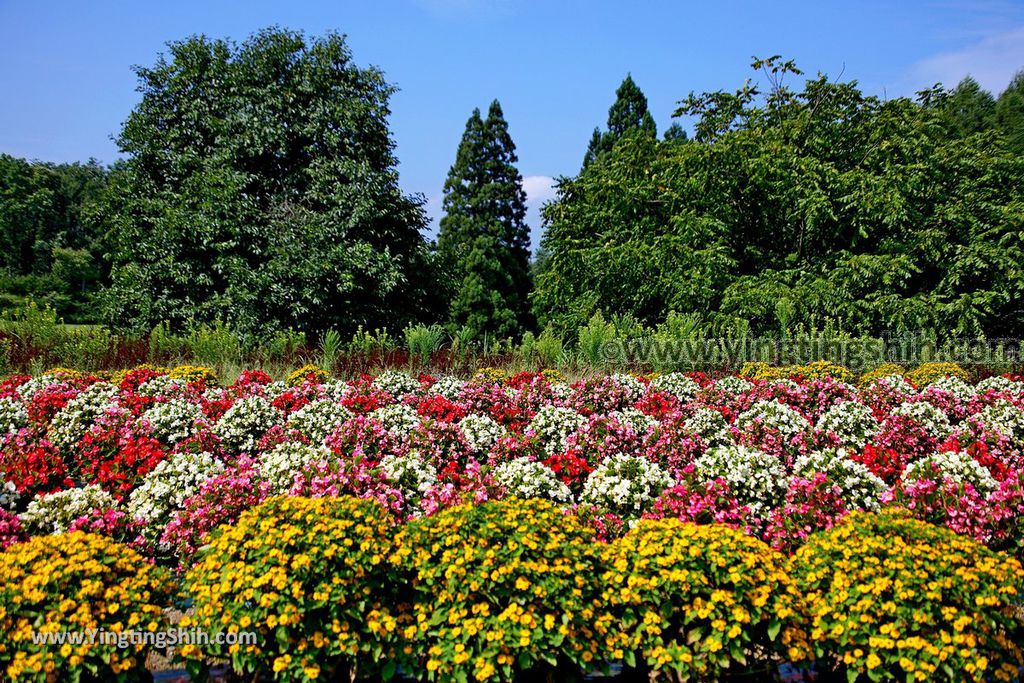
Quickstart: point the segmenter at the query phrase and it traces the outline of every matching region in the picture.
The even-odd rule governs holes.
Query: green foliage
[[[238,361],[242,354],[242,342],[239,337],[226,322],[218,320],[211,324],[201,324],[192,328],[187,337],[187,347],[196,362],[206,365],[215,365]]]
[[[628,73],[616,91],[616,99],[609,110],[607,122],[607,131],[603,133],[599,129],[595,128],[583,162],[584,169],[602,155],[612,150],[620,139],[627,135],[636,133],[649,138],[656,138],[656,125],[648,109],[647,99]],[[673,138],[677,136],[679,131],[672,131]],[[670,133],[666,130],[666,137]]]
[[[348,347],[348,352],[368,357],[376,353],[383,354],[392,351],[397,347],[397,340],[389,334],[387,328],[375,328],[372,334],[359,326],[351,338]]]
[[[920,103],[904,98],[884,100],[864,95],[854,83],[833,82],[823,75],[809,80],[799,92],[788,88],[784,79],[799,72],[792,63],[772,58],[755,62],[769,80],[766,91],[750,83],[733,93],[717,92],[687,97],[677,114],[695,117],[695,139],[682,145],[630,134],[587,166],[576,179],[559,179],[558,200],[545,206],[544,268],[537,276],[532,303],[539,322],[568,332],[586,323],[599,307],[607,316],[630,314],[649,326],[661,321],[669,311],[696,316],[711,330],[775,334],[826,326],[853,335],[938,330],[944,335],[1008,337],[1024,333],[1024,313],[1018,304],[1024,292],[1019,266],[1024,256],[1024,209],[1016,190],[1024,181],[1024,160],[993,130],[963,136],[951,133],[948,116],[927,92]]]
[[[525,222],[526,199],[521,176],[516,168],[517,156],[500,104],[496,100],[491,104],[486,120],[481,118],[479,110],[475,110],[469,120],[444,187],[444,216],[441,220],[438,238],[438,256],[449,276],[449,319],[453,326],[469,328],[474,336],[516,334],[528,322],[529,266],[529,231]]]
[[[406,347],[410,354],[424,364],[428,362],[432,353],[439,349],[444,338],[444,329],[439,325],[428,326],[421,323],[407,326],[403,332]]]
[[[275,331],[266,342],[265,349],[267,358],[273,360],[279,360],[286,359],[298,352],[306,346],[306,338],[305,333],[290,328]]]
[[[341,336],[335,329],[329,329],[324,332],[321,338],[319,349],[320,353],[320,364],[328,373],[332,372],[335,364],[339,356],[343,349],[343,344]]]
[[[619,349],[614,346],[619,340],[619,336],[615,326],[612,322],[606,322],[599,310],[592,316],[587,325],[579,329],[577,344],[577,352],[584,361],[594,367],[600,367],[613,356],[617,355]]]
[[[221,320],[248,334],[265,335],[286,327],[316,331],[333,327],[341,330],[417,318],[424,304],[423,283],[427,276],[422,199],[401,194],[387,119],[392,88],[378,69],[357,67],[343,38],[335,34],[309,39],[296,32],[267,28],[240,44],[198,37],[170,44],[152,67],[137,67],[141,100],[124,125],[117,143],[128,158],[113,174],[97,219],[111,233],[112,283],[104,298],[106,320],[118,329],[148,329],[161,320],[180,330],[190,323]]]
[[[978,82],[968,75],[951,91],[940,100],[938,105],[947,124],[955,135],[962,137],[985,131],[993,126],[996,109],[995,99],[986,91],[982,90]]]
[[[1013,151],[1019,154],[1024,154],[1024,71],[1020,71],[1015,76],[1007,88],[999,97],[996,103],[995,110],[996,122],[1006,137],[1008,145]]]
[[[0,153],[0,297],[7,306],[22,305],[30,299],[53,306],[60,314],[76,321],[92,320],[87,306],[102,277],[100,234],[85,223],[89,205],[98,196],[106,182],[107,171],[92,159],[86,164],[53,164],[22,160]]]

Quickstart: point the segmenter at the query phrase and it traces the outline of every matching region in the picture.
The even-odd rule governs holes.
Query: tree
[[[687,133],[678,122],[674,122],[663,132],[663,140],[670,142],[683,142],[688,140],[688,136]]]
[[[112,282],[105,294],[105,314],[112,327],[143,331],[164,320],[177,327],[219,319],[242,331],[262,335],[287,326],[309,331],[403,324],[423,313],[427,278],[422,198],[405,196],[399,189],[394,146],[388,129],[389,99],[395,90],[377,69],[357,67],[343,37],[335,34],[308,39],[301,33],[272,28],[256,33],[240,45],[199,36],[170,44],[153,66],[136,68],[142,98],[124,125],[117,142],[128,158],[113,176],[97,219],[111,234]]]
[[[695,116],[696,139],[683,144],[662,144],[646,136],[628,135],[574,178],[560,178],[557,199],[544,208],[546,265],[536,280],[532,303],[540,324],[573,331],[598,310],[656,325],[671,311],[694,317],[712,329],[749,329],[756,333],[775,333],[796,325],[876,334],[934,330],[943,335],[1018,337],[1024,332],[1024,281],[1018,268],[1024,257],[1024,208],[1018,198],[1024,182],[1024,161],[1000,134],[950,135],[943,110],[905,98],[884,100],[863,94],[854,83],[834,82],[822,75],[809,80],[797,92],[781,82],[796,66],[772,57],[757,64],[774,78],[766,94],[750,83],[735,91],[688,96],[677,113]]]
[[[584,169],[601,155],[610,151],[616,143],[628,134],[638,130],[641,134],[652,138],[656,137],[656,125],[649,111],[646,97],[628,73],[616,91],[616,100],[608,111],[607,130],[603,134],[599,128],[595,128],[584,159],[583,165]]]
[[[991,94],[981,88],[977,81],[967,75],[941,102],[940,108],[947,123],[957,136],[963,137],[989,129],[995,122],[995,101]]]
[[[1024,71],[1018,71],[1005,90],[1000,95],[996,103],[995,112],[996,122],[1008,139],[1008,143],[1011,149],[1020,154],[1024,153]]]
[[[92,203],[100,194],[106,181],[106,170],[93,159],[84,164],[53,164],[0,155],[0,271],[4,276],[0,285],[0,306],[18,306],[30,299],[54,307],[60,315],[77,322],[95,322],[89,300],[101,275],[102,238],[88,226],[86,218]]]
[[[522,178],[516,167],[517,155],[500,105],[496,99],[490,107],[485,121],[475,109],[468,121],[444,189],[444,216],[441,220],[438,238],[438,252],[451,277],[449,318],[454,326],[467,328],[476,336],[489,335],[504,337],[517,333],[527,321],[530,283],[529,264],[529,231],[525,222],[526,196],[522,186]]]

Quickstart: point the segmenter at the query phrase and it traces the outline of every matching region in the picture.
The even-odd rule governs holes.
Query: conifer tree
[[[956,86],[942,102],[941,110],[951,129],[959,138],[986,130],[994,124],[996,103],[990,93],[982,89],[978,82],[968,75]]]
[[[516,167],[517,155],[500,105],[496,99],[491,105],[485,121],[476,109],[468,121],[456,157],[445,184],[444,211],[438,237],[438,251],[451,276],[450,320],[453,325],[467,328],[476,336],[488,335],[503,337],[516,334],[526,322],[529,287],[529,231],[525,222],[526,196],[522,186],[522,178]]]
[[[611,150],[617,141],[633,130],[639,130],[645,135],[656,138],[656,125],[648,109],[647,99],[628,73],[616,91],[616,100],[609,109],[606,132],[602,133],[599,129],[595,128],[584,159],[583,166],[585,168],[602,154]]]
[[[996,118],[997,124],[1003,131],[1007,138],[1008,146],[1015,152],[1019,154],[1024,153],[1024,71],[1018,71],[1006,89],[999,97],[996,103]]]

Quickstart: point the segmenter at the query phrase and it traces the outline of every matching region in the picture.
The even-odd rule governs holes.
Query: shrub
[[[906,378],[917,387],[923,387],[944,377],[954,377],[965,381],[969,378],[968,372],[956,363],[938,362],[931,362],[922,364],[910,371],[906,373]]]
[[[455,507],[408,523],[398,538],[394,559],[411,574],[417,624],[407,628],[405,635],[420,645],[428,655],[425,664],[428,680],[511,680],[516,674],[534,669],[546,661],[592,668],[599,649],[594,625],[608,619],[594,613],[596,559],[591,542],[594,535],[575,516],[567,515],[547,501],[508,499],[504,501]]]
[[[830,361],[822,360],[818,360],[805,365],[794,366],[792,374],[800,375],[806,380],[822,379],[829,378],[839,382],[850,383],[854,381],[854,375],[847,367]]]
[[[165,627],[161,605],[170,597],[172,587],[164,570],[152,565],[136,552],[105,537],[81,532],[39,537],[11,547],[0,555],[0,659],[8,679],[44,681],[61,680],[112,681],[147,680],[144,663],[148,647],[142,643],[130,644],[126,650],[100,639],[75,645],[34,644],[33,634],[67,632],[84,633],[97,629],[110,633],[129,623],[132,628],[154,631]]]
[[[29,502],[26,510],[21,516],[21,522],[32,533],[64,533],[74,520],[95,510],[107,511],[113,509],[118,505],[116,499],[97,485],[93,484],[82,488],[73,488],[38,496]]]
[[[205,366],[199,366],[184,365],[169,369],[168,376],[172,379],[178,379],[183,380],[188,383],[199,383],[208,386],[215,386],[217,383],[217,375],[212,368]]]
[[[880,378],[892,376],[898,376],[903,377],[906,371],[904,367],[895,363],[884,363],[871,370],[861,374],[859,380],[859,387],[862,389]]]
[[[783,460],[755,449],[742,446],[712,448],[695,462],[695,473],[700,480],[706,482],[721,478],[727,483],[740,504],[748,506],[752,514],[758,517],[764,517],[770,508],[783,499],[788,485],[788,478]]]
[[[289,374],[285,383],[290,387],[296,387],[308,382],[312,382],[317,384],[321,384],[329,379],[329,375],[325,370],[314,364],[306,364]]]
[[[713,680],[731,666],[766,667],[774,654],[791,644],[790,661],[802,657],[801,635],[792,622],[794,611],[786,594],[789,587],[783,557],[762,542],[726,525],[697,525],[673,519],[642,520],[630,533],[606,546],[603,555],[605,566],[602,601],[619,622],[606,638],[615,644],[610,656],[642,669],[674,671],[678,680]],[[776,638],[784,625],[786,629],[781,638]]]
[[[582,491],[581,502],[592,504],[602,510],[611,512],[623,517],[639,517],[663,491],[675,484],[671,476],[658,465],[642,457],[619,454],[613,454],[597,466],[589,475]]]
[[[1019,610],[1024,581],[1021,565],[1016,559],[989,551],[980,544],[946,529],[915,520],[900,513],[853,513],[831,530],[813,536],[791,559],[789,569],[800,595],[818,659],[834,668],[845,668],[850,681],[866,676],[869,680],[983,680],[993,675],[1002,680],[1013,680],[1024,658],[1019,642],[1024,642],[1024,625]]]
[[[758,361],[756,362],[746,362],[741,368],[738,374],[743,377],[752,379],[763,380],[768,380],[777,379],[785,376],[782,371],[782,368],[774,367],[765,362]]]
[[[394,659],[393,643],[398,621],[392,610],[395,577],[386,559],[392,549],[391,519],[383,507],[373,501],[348,497],[328,498],[276,497],[241,515],[237,523],[216,530],[185,578],[184,589],[194,600],[195,614],[184,618],[181,626],[207,630],[211,643],[201,649],[187,645],[180,650],[196,670],[201,654],[229,657],[237,674],[271,670],[279,680],[303,680],[323,674],[345,680],[357,670],[363,676],[379,670],[380,663]],[[217,645],[214,634],[235,628],[258,633],[256,646],[247,647]]]

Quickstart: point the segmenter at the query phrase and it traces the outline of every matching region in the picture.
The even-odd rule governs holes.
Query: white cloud
[[[915,79],[924,87],[939,81],[949,89],[969,74],[984,88],[997,95],[1007,86],[1016,72],[1024,67],[1024,25],[1013,29],[989,34],[973,44],[958,50],[942,53],[918,62],[912,69]]]
[[[522,184],[523,188],[527,195],[527,213],[526,220],[531,232],[531,247],[535,251],[539,244],[542,232],[541,224],[540,209],[545,202],[555,199],[557,195],[554,178],[542,175],[524,176]]]
[[[523,188],[527,195],[527,200],[529,204],[539,206],[543,203],[556,197],[555,181],[552,177],[540,175],[524,176],[522,183]]]

